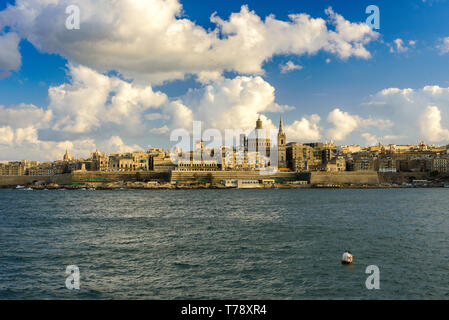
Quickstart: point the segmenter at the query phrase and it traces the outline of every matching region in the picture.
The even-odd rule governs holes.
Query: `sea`
[[[436,189],[311,189],[221,190],[41,190],[0,190],[0,299],[136,299],[140,300],[215,299],[255,299],[272,300],[313,299],[449,299],[449,189]],[[341,265],[341,256],[347,249],[354,254],[354,265]],[[79,272],[79,289],[74,288],[73,272]],[[366,283],[373,283],[373,275],[379,281],[376,289]]]

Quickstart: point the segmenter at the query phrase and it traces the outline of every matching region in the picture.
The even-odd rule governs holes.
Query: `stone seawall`
[[[205,171],[173,171],[171,175],[171,183],[181,182],[185,182],[195,180],[207,180],[210,182],[215,183],[219,182],[223,180],[250,180],[273,179],[279,180],[280,182],[285,181],[292,181],[297,180],[298,176],[295,172],[280,172],[271,174],[267,174],[261,173],[257,171],[213,171],[209,172]]]
[[[342,172],[338,173],[322,172],[312,172],[311,174],[310,183],[313,185],[317,185],[321,184],[328,185],[358,184],[363,184],[372,185],[379,184],[379,178],[377,172]]]
[[[19,185],[26,185],[31,184],[37,181],[39,181],[47,184],[51,183],[55,183],[61,185],[68,185],[72,184],[72,174],[61,174],[63,175],[47,176],[0,176],[0,187],[13,187]]]
[[[88,171],[86,172],[74,172],[72,177],[73,183],[92,182],[133,182],[140,181],[144,182],[151,181],[155,181],[168,182],[170,179],[170,172],[157,172],[153,171],[141,172],[125,172],[121,173],[113,172],[108,172]]]

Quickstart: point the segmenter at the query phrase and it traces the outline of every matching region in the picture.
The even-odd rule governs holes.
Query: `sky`
[[[347,1],[249,0],[245,1],[141,0],[0,0],[0,161],[60,159],[67,148],[76,157],[86,157],[96,149],[107,153],[146,150],[149,146],[168,148],[174,144],[169,137],[180,128],[191,132],[193,121],[201,121],[202,129],[251,129],[260,115],[267,128],[276,129],[282,115],[288,142],[334,141],[337,145],[360,144],[415,144],[422,140],[429,144],[447,145],[449,137],[449,0]],[[365,11],[370,4],[379,7],[380,29],[373,29],[365,23],[370,14]],[[76,12],[65,10],[74,5],[79,11],[79,30],[76,25]]]

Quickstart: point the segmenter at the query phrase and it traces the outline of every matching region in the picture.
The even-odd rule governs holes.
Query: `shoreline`
[[[156,186],[128,185],[119,186],[91,185],[82,186],[66,185],[56,185],[46,185],[6,186],[0,187],[0,189],[24,191],[52,191],[57,190],[80,191],[93,191],[97,190],[101,191],[140,190],[230,190],[234,189],[239,190],[273,190],[296,189],[418,189],[435,189],[446,188],[443,186],[405,186],[367,185],[354,185],[328,186],[306,185],[279,185],[267,187],[244,188],[228,187],[216,185],[212,186],[199,185],[195,186],[183,186],[168,184],[164,184]]]

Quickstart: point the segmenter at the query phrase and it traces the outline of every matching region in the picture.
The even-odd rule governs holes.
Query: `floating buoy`
[[[352,253],[348,251],[344,253],[342,259],[342,264],[348,265],[353,263],[353,259],[354,257]]]

